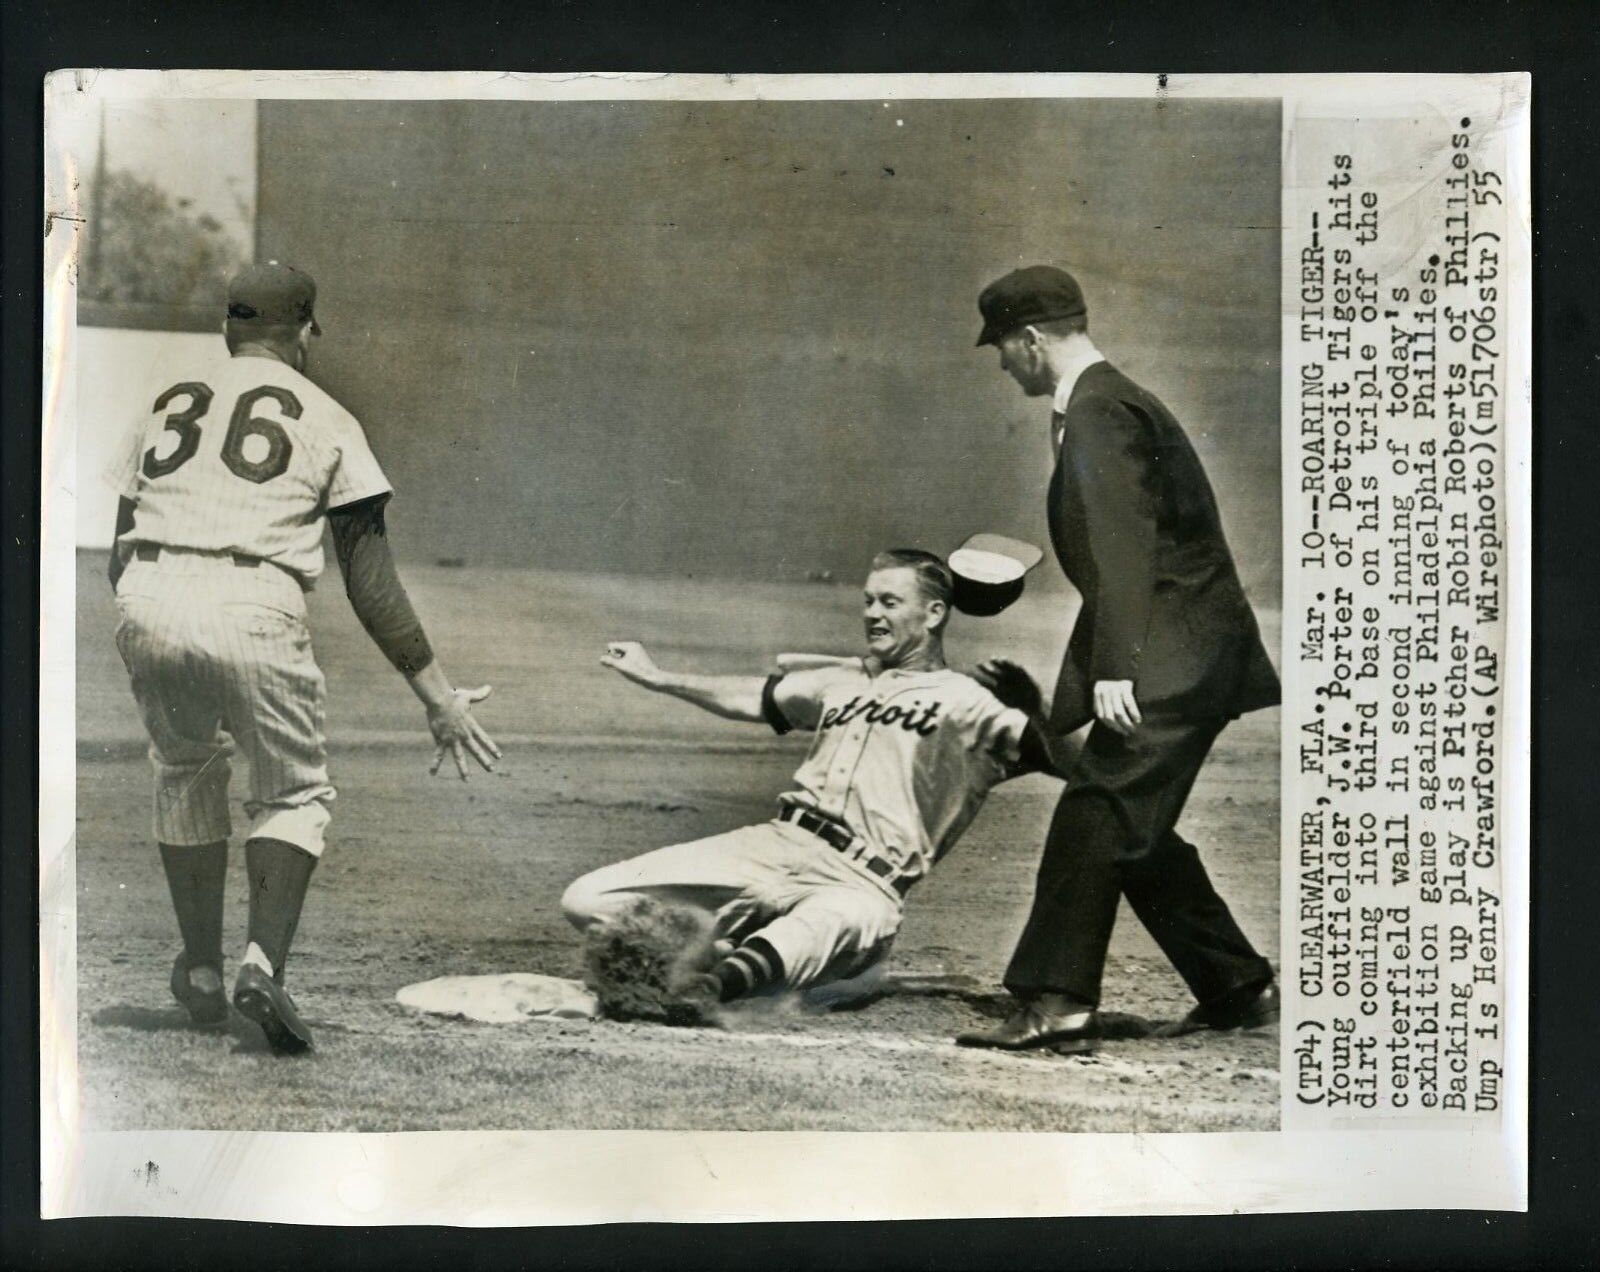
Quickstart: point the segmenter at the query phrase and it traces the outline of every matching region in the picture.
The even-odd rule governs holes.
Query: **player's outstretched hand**
[[[1037,683],[1026,669],[1008,659],[992,658],[981,662],[970,674],[1006,706],[1021,710],[1025,715],[1034,716],[1042,711],[1042,693]]]
[[[501,751],[472,715],[471,706],[489,697],[492,688],[486,685],[475,689],[453,689],[445,700],[428,705],[428,724],[438,748],[429,773],[438,774],[447,753],[452,757],[461,779],[467,781],[468,771],[466,760],[468,753],[486,771],[493,771],[494,761],[501,756]]]
[[[640,643],[633,641],[613,641],[608,644],[600,659],[602,665],[617,671],[628,679],[648,688],[656,688],[660,678],[660,670]]]

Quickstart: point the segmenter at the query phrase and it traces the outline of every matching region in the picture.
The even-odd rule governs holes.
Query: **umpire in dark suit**
[[[1254,1026],[1277,1020],[1278,996],[1270,966],[1252,946],[1215,890],[1195,848],[1174,829],[1213,740],[1230,719],[1279,702],[1279,685],[1227,545],[1211,485],[1185,433],[1165,405],[1103,359],[1088,338],[1086,307],[1076,280],[1058,268],[1036,266],[1015,271],[985,288],[978,303],[985,323],[978,344],[999,347],[1002,366],[1030,396],[1050,396],[1056,464],[1049,491],[1049,527],[1056,556],[1083,602],[1065,654],[1049,719],[1057,737],[1094,723],[1071,768],[1043,850],[1032,911],[1004,978],[1019,1007],[1000,1027],[959,1037],[968,1046],[1088,1050],[1097,1034],[1101,978],[1119,900],[1123,896],[1192,990],[1198,1006],[1165,1033]]]

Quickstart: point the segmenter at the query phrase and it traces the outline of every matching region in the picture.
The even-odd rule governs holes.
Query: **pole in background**
[[[86,283],[80,293],[92,298],[100,298],[101,272],[101,247],[104,228],[102,219],[105,203],[106,159],[106,107],[103,100],[100,104],[98,145],[90,196],[88,248],[85,265]]]

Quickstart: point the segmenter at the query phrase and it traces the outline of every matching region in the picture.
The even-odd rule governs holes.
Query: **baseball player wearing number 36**
[[[121,495],[110,573],[120,615],[116,637],[149,738],[155,774],[155,831],[183,943],[171,973],[171,991],[197,1024],[221,1024],[228,1014],[222,976],[222,921],[229,834],[229,757],[239,748],[249,761],[248,942],[232,997],[239,1012],[260,1025],[272,1050],[291,1055],[311,1048],[312,1037],[283,984],[284,967],[334,800],[324,749],[324,680],[312,653],[303,595],[322,571],[322,525],[327,517],[350,601],[364,628],[421,699],[436,746],[434,773],[448,753],[465,781],[468,756],[488,770],[500,752],[470,713],[490,689],[456,690],[447,679],[399,580],[385,536],[384,507],[392,492],[358,421],[304,375],[311,336],[319,334],[311,278],[274,261],[244,270],[229,283],[225,355],[174,370],[148,404],[112,477]]]
[[[879,553],[865,584],[866,658],[815,660],[821,664],[771,676],[701,676],[665,672],[634,642],[612,643],[600,661],[634,682],[731,719],[814,731],[811,748],[773,820],[702,840],[668,847],[596,870],[571,883],[561,900],[564,913],[581,930],[624,914],[642,897],[694,906],[713,915],[716,959],[700,978],[720,1002],[785,988],[837,1000],[867,993],[880,976],[909,891],[957,841],[995,784],[1026,771],[1056,768],[1038,724],[1039,692],[1022,671],[996,681],[997,693],[945,665],[942,640],[954,590],[951,572],[940,558],[914,549]]]

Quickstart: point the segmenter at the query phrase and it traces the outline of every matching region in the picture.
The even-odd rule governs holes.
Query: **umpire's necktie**
[[[1051,417],[1052,438],[1055,452],[1059,453],[1064,436],[1065,426],[1065,413],[1060,411],[1053,411]]]

